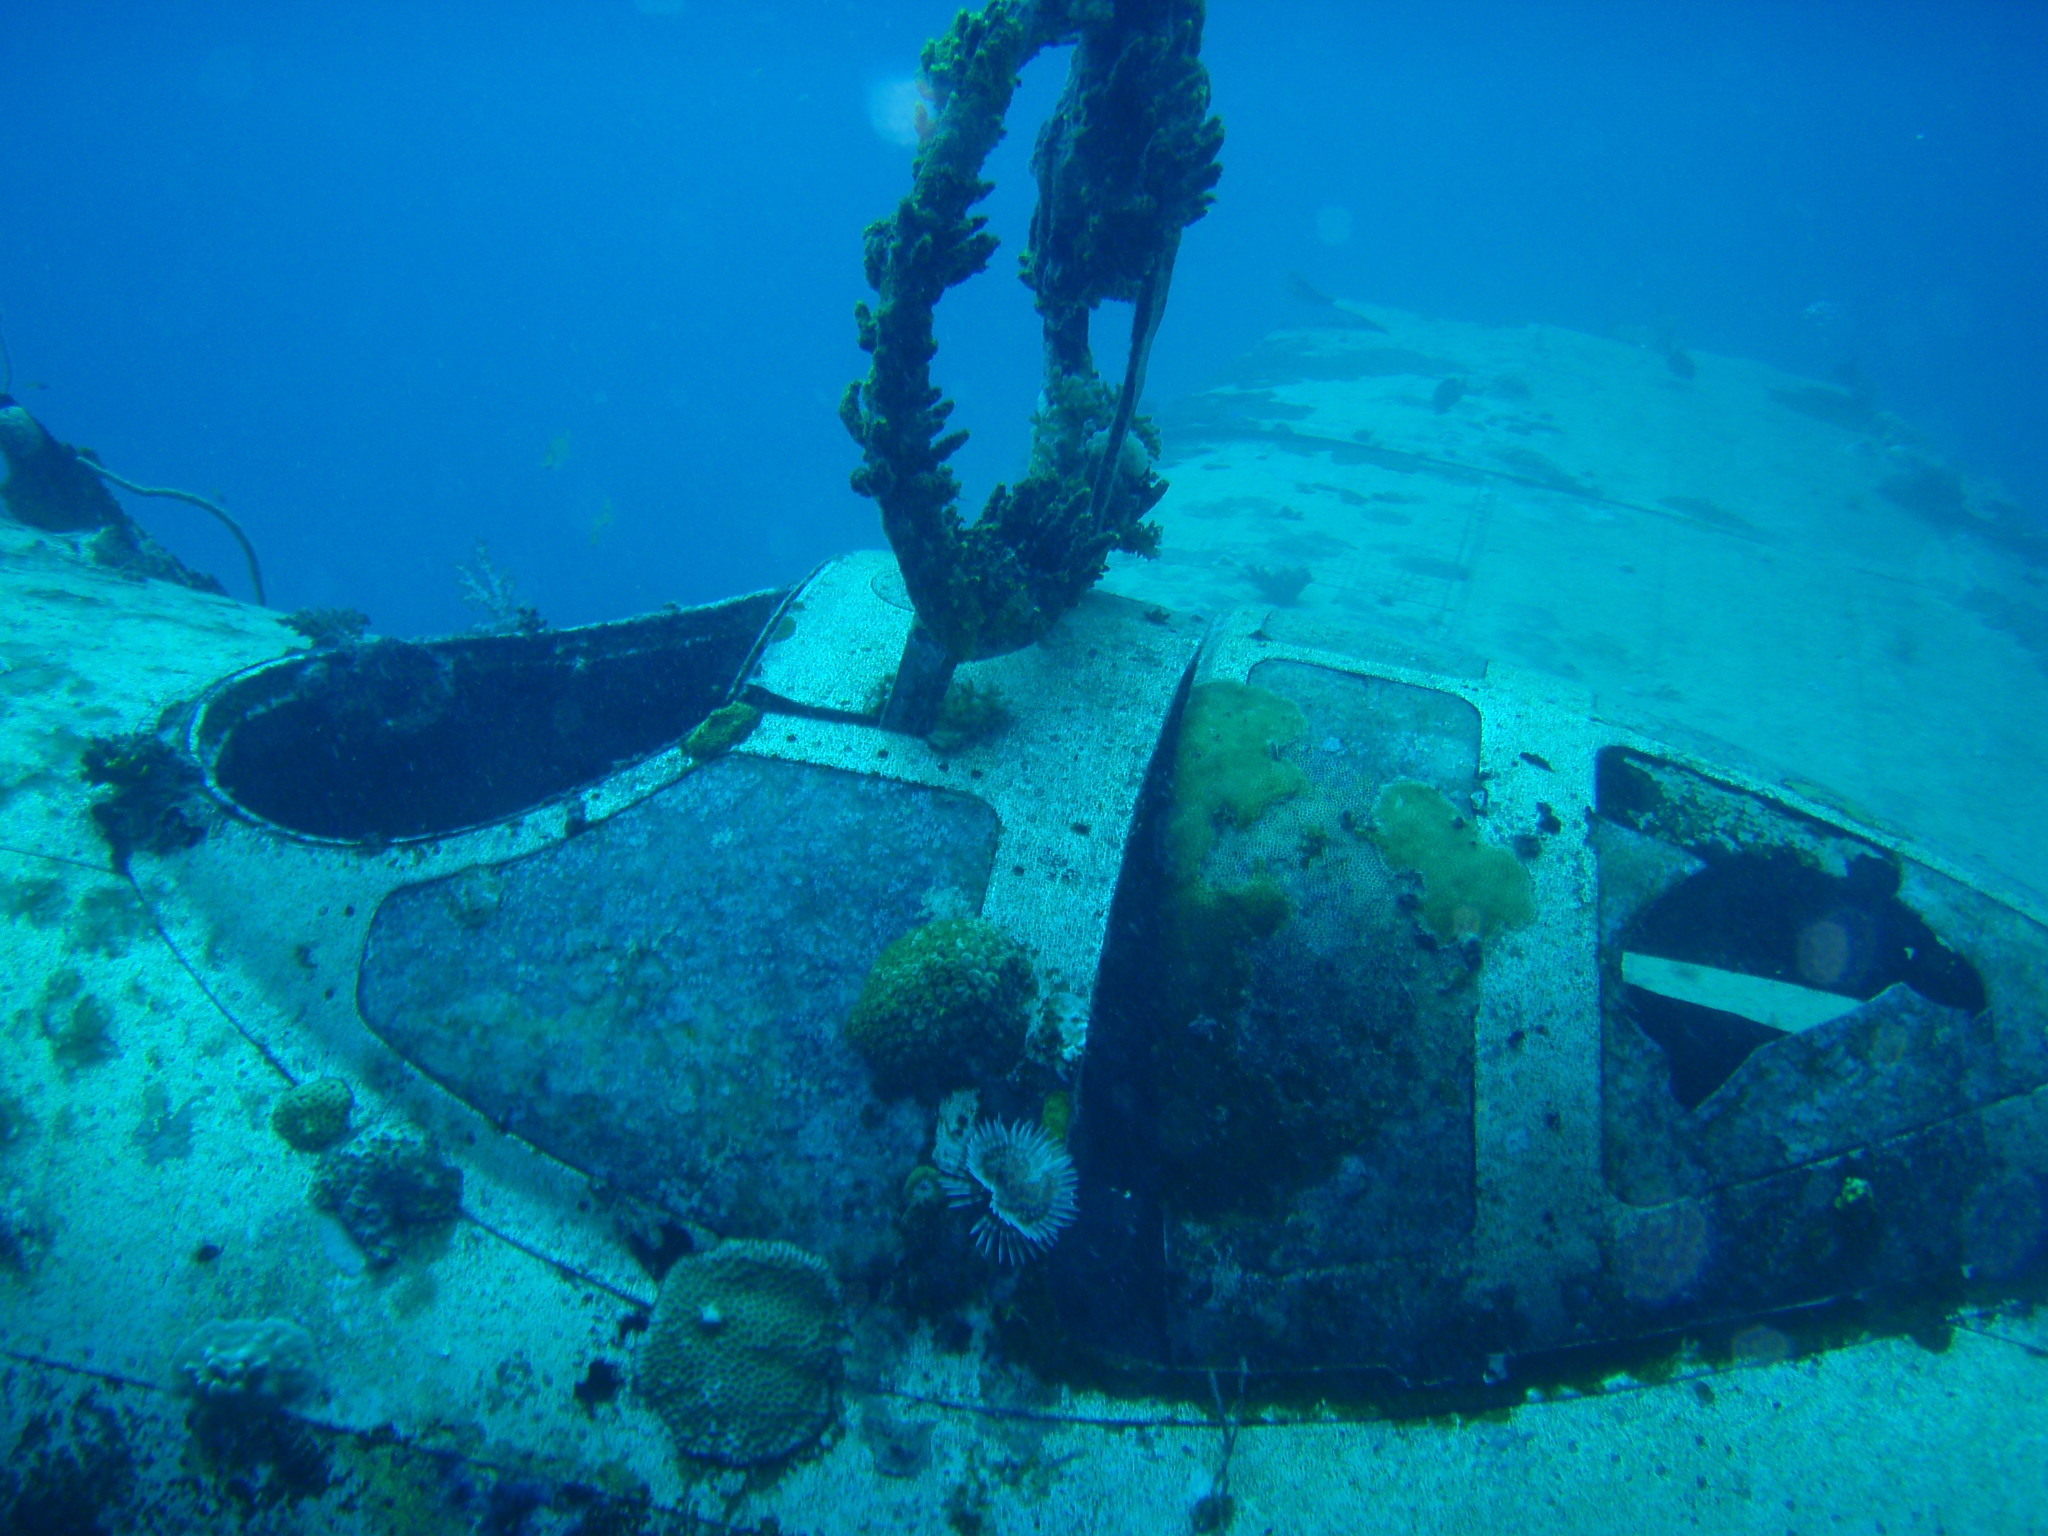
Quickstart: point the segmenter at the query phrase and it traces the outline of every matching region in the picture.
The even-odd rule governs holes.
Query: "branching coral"
[[[928,730],[952,664],[1029,645],[1100,577],[1111,551],[1151,552],[1157,530],[1143,521],[1166,488],[1150,467],[1158,440],[1133,415],[1183,229],[1205,210],[1217,177],[1222,125],[1208,114],[1208,77],[1198,58],[1204,7],[1196,0],[993,0],[925,47],[922,67],[939,114],[917,158],[914,187],[893,215],[866,230],[866,274],[878,303],[856,308],[859,345],[873,357],[869,375],[848,388],[840,414],[864,452],[853,486],[877,501],[919,619],[897,692],[914,682],[915,702],[892,696],[885,724]],[[1024,64],[1045,46],[1077,42],[1066,88],[1032,158],[1041,191],[1022,272],[1044,321],[1046,374],[1030,469],[1015,487],[998,486],[973,524],[958,515],[959,482],[946,463],[967,437],[946,427],[953,406],[931,382],[934,308],[946,289],[984,270],[997,242],[974,207],[992,188],[981,176]],[[1089,313],[1110,299],[1134,303],[1133,336],[1121,392],[1098,378],[1089,352]],[[1132,431],[1148,451],[1125,453]]]

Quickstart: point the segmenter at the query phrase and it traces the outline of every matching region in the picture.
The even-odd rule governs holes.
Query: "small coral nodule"
[[[287,1406],[318,1387],[320,1374],[317,1352],[311,1336],[298,1323],[278,1318],[215,1321],[198,1328],[179,1348],[171,1364],[174,1389],[207,1405],[260,1413]]]
[[[322,1152],[348,1137],[353,1107],[353,1095],[345,1081],[330,1077],[301,1082],[282,1094],[271,1115],[272,1128],[279,1137],[300,1152]]]
[[[942,1186],[951,1206],[981,1211],[972,1229],[976,1247],[986,1256],[1015,1265],[1049,1248],[1077,1214],[1075,1164],[1059,1143],[1038,1126],[991,1121],[977,1124],[966,1134],[955,1153],[939,1163]]]

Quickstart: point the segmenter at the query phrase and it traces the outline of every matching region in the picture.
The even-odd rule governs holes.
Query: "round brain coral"
[[[888,946],[870,973],[845,1028],[845,1036],[870,1064],[878,1091],[891,1096],[913,1094],[929,1099],[1009,1073],[1022,1054],[1028,1025],[1027,1004],[1038,988],[1026,950],[996,925],[978,918],[953,918],[915,928]]]
[[[663,1419],[681,1453],[727,1466],[748,1467],[788,1456],[814,1442],[833,1418],[841,1321],[837,1290],[829,1271],[817,1257],[786,1243],[733,1240],[674,1263],[662,1285],[636,1375],[636,1391]]]

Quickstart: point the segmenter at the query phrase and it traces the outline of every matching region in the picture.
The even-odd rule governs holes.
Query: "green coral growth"
[[[1067,1142],[1072,1120],[1073,1109],[1071,1096],[1065,1090],[1055,1090],[1047,1096],[1042,1109],[1040,1123],[1043,1130],[1055,1141],[1064,1146]]]
[[[1276,806],[1309,789],[1306,773],[1280,754],[1307,738],[1308,723],[1299,706],[1278,694],[1237,682],[1217,681],[1195,687],[1184,710],[1176,750],[1167,838],[1169,883],[1161,942],[1174,996],[1169,1006],[1181,1020],[1228,1017],[1240,1005],[1248,977],[1248,948],[1276,932],[1292,913],[1286,894],[1269,875],[1259,874],[1232,886],[1212,883],[1203,870],[1220,832],[1251,827]]]
[[[684,742],[684,750],[692,758],[700,761],[723,755],[748,737],[758,725],[763,714],[757,707],[743,703],[732,703],[714,711],[690,733]]]
[[[1195,880],[1221,826],[1248,827],[1275,804],[1301,793],[1309,784],[1301,769],[1278,754],[1307,738],[1307,719],[1293,702],[1268,691],[1233,682],[1211,682],[1194,688],[1184,714],[1175,759],[1173,786],[1174,805],[1168,829],[1169,849],[1176,874],[1183,880]]]
[[[1375,840],[1392,867],[1421,874],[1424,886],[1420,917],[1429,931],[1442,941],[1490,937],[1502,929],[1521,927],[1534,919],[1532,883],[1525,868],[1509,850],[1482,842],[1475,827],[1436,789],[1414,781],[1389,785],[1374,807]]]
[[[978,918],[952,918],[915,928],[889,945],[871,971],[845,1028],[845,1038],[870,1064],[878,1091],[888,1096],[915,1095],[932,1101],[949,1091],[1008,1074],[1022,1056],[1028,1027],[1027,1005],[1038,986],[1025,948],[994,924]]]
[[[1220,888],[1198,880],[1177,885],[1168,906],[1164,942],[1169,971],[1178,997],[1177,1013],[1184,1019],[1229,1016],[1240,1004],[1250,976],[1246,951],[1253,944],[1273,935],[1291,915],[1292,907],[1283,889],[1269,877],[1258,876],[1242,887]]]

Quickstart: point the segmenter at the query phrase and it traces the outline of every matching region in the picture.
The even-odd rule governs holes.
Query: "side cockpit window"
[[[1605,1141],[1609,1182],[1623,1202],[1647,1206],[1845,1154],[1940,1123],[2048,1081],[2034,983],[2015,957],[2040,943],[2034,924],[1945,874],[1814,818],[1644,754],[1612,747],[1601,755],[1594,840],[1600,867]]]

